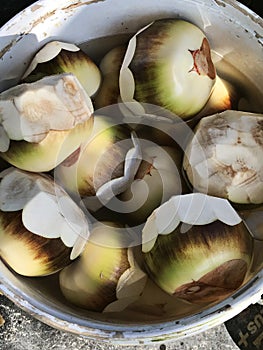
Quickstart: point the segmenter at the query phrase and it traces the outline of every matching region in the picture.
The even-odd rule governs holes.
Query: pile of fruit
[[[243,221],[248,219],[250,210],[261,205],[263,201],[263,114],[241,110],[239,101],[246,98],[231,84],[220,77],[213,62],[209,41],[204,32],[193,23],[177,19],[159,19],[142,28],[123,45],[112,48],[98,64],[75,44],[53,41],[45,45],[35,56],[18,84],[0,94],[0,155],[1,159],[0,190],[0,257],[17,274],[33,277],[57,274],[62,295],[73,305],[97,312],[110,312],[121,311],[133,304],[143,293],[148,280],[152,280],[163,292],[191,303],[204,305],[216,302],[230,295],[247,281],[253,256],[254,238]]]

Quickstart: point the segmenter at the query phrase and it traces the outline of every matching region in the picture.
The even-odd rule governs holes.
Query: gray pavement
[[[52,328],[36,320],[16,306],[4,296],[0,296],[0,314],[5,319],[5,323],[0,328],[0,350],[81,350],[118,350],[122,349],[147,350],[235,350],[239,349],[235,344],[229,335],[224,325],[219,326],[197,335],[165,344],[160,344],[153,346],[146,346],[122,347],[107,343],[92,341],[64,332]]]

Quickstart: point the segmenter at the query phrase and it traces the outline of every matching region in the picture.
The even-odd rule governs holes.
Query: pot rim
[[[192,315],[186,316],[177,320],[154,323],[147,325],[143,324],[133,325],[123,325],[112,322],[108,324],[100,321],[84,319],[64,313],[31,297],[22,291],[4,277],[0,284],[0,291],[13,302],[23,310],[40,321],[54,328],[72,333],[88,338],[92,339],[96,338],[102,341],[114,340],[114,343],[121,345],[131,345],[150,344],[162,341],[181,339],[188,336],[192,336],[208,329],[219,325],[232,318],[251,305],[260,301],[263,288],[263,270],[261,270],[246,284],[238,290],[231,296],[209,308]]]

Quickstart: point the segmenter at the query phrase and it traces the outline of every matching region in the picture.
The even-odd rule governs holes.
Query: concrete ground
[[[199,350],[235,350],[239,349],[235,344],[229,335],[224,325],[215,328],[197,335],[180,340],[165,344],[160,344],[153,346],[145,346],[123,347],[114,345],[109,343],[105,343],[94,341],[90,341],[74,335],[54,329],[36,320],[16,306],[4,296],[0,296],[0,313],[6,322],[0,328],[0,349],[3,350],[82,350],[118,350],[122,349],[129,350]]]

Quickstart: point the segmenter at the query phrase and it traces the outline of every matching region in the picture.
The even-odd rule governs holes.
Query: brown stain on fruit
[[[151,170],[154,169],[153,163],[153,159],[151,163],[147,162],[149,161],[143,160],[142,161],[137,172],[135,176],[135,179],[142,180],[146,175],[150,175],[151,177]]]
[[[241,259],[234,259],[224,263],[212,271],[206,274],[201,278],[197,281],[193,281],[189,283],[183,285],[178,288],[174,291],[173,295],[179,298],[195,303],[199,304],[218,301],[228,296],[241,286],[244,280],[248,267],[247,263]]]
[[[70,167],[77,163],[80,157],[81,149],[81,147],[78,147],[73,153],[64,160],[61,164],[61,166],[68,167]]]
[[[253,128],[251,132],[252,132],[252,135],[255,141],[258,145],[263,146],[263,120],[259,120],[257,123],[257,125]]]
[[[207,75],[210,79],[214,80],[216,77],[216,71],[211,57],[211,53],[210,46],[208,40],[204,38],[201,45],[200,49],[194,50],[189,50],[193,58],[194,63],[193,68],[188,72],[195,72],[199,75]]]

